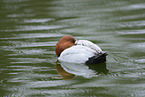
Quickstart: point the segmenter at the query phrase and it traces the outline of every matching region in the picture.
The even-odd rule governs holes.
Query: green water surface
[[[0,0],[0,97],[145,97],[145,0]],[[107,62],[103,64],[96,65],[92,65],[65,63],[57,63],[57,58],[55,54],[55,45],[61,37],[68,34],[73,36],[77,39],[86,39],[91,41],[101,47],[101,50],[108,51]]]

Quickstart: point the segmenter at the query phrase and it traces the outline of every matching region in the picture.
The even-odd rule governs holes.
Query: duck
[[[57,56],[58,61],[63,62],[76,63],[93,64],[105,63],[106,61],[106,56],[108,55],[106,51],[102,51],[100,47],[92,42],[88,40],[79,40],[75,39],[72,35],[66,35],[62,37],[57,43],[55,48],[55,52]]]

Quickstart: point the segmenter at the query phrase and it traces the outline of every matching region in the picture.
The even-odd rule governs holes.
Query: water
[[[11,97],[69,97],[118,97],[145,97],[145,1],[143,0],[70,0],[25,0],[0,0],[0,70],[0,96]],[[107,63],[92,66],[92,65],[62,63],[58,63],[54,52],[57,41],[63,36],[69,34],[78,39],[86,39],[91,41],[100,46],[104,51],[108,51]]]

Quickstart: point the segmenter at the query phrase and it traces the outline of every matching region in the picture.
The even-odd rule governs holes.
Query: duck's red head
[[[55,51],[57,56],[59,57],[62,51],[65,50],[65,49],[70,47],[74,45],[76,40],[75,39],[74,37],[70,35],[65,35],[67,36],[62,37],[58,42],[56,45]]]

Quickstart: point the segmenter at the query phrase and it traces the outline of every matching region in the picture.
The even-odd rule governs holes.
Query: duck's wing
[[[80,45],[85,46],[94,50],[98,53],[102,53],[102,51],[100,47],[90,41],[86,40],[77,40],[76,43],[76,45]]]

